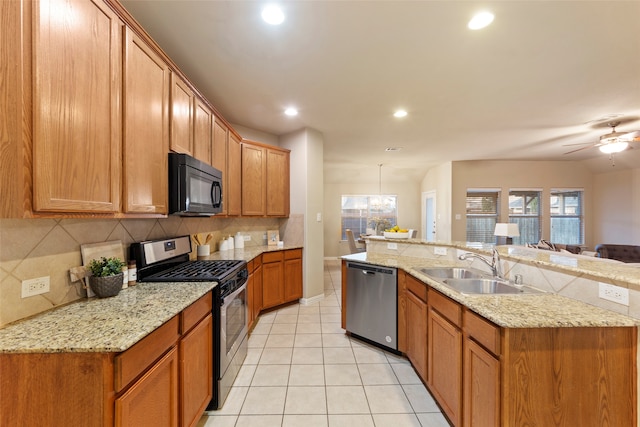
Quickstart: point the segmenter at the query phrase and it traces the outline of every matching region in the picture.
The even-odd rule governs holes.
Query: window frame
[[[549,233],[550,241],[554,243],[572,244],[579,245],[584,245],[585,241],[584,202],[585,193],[583,188],[551,188],[549,195],[549,216],[550,228]],[[574,218],[579,220],[579,235],[577,239],[558,238],[559,236],[554,236],[554,218],[561,219],[559,218],[568,219]],[[560,193],[565,194],[575,193],[579,196],[577,206],[579,212],[573,214],[559,213],[554,214],[553,211],[554,206],[553,197]],[[563,210],[566,210],[566,204],[562,202]]]
[[[495,243],[495,239],[494,232],[496,223],[500,222],[501,189],[495,188],[468,188],[466,192],[465,201],[466,235],[467,242],[491,243]],[[476,197],[495,197],[494,201],[495,213],[469,213],[469,202],[470,194],[476,194]],[[476,232],[476,235],[470,235],[470,223],[469,219],[482,219],[494,218],[489,230],[488,227],[482,231]],[[476,238],[478,234],[484,234],[484,238]]]
[[[542,189],[522,189],[518,188],[509,190],[508,215],[510,223],[517,223],[519,226],[520,236],[513,237],[513,245],[525,245],[528,243],[536,243],[542,238],[543,204],[543,194]],[[535,217],[537,220],[537,230],[535,236],[527,236],[527,228],[522,226],[523,224],[517,219],[530,219]],[[524,197],[523,213],[516,214],[512,213],[511,203],[511,196],[520,197]],[[526,214],[527,204],[526,196],[533,196],[538,200],[537,214]]]
[[[390,228],[397,224],[398,212],[398,196],[394,194],[341,194],[341,209],[340,226],[341,240],[346,242],[346,235],[345,230],[350,229],[354,232],[354,236],[358,236],[361,234],[365,234],[368,228],[376,228],[372,225],[375,218],[379,218],[382,224],[384,224],[384,228]],[[366,206],[359,209],[354,208],[352,209],[361,211],[358,216],[345,216],[345,198],[367,198]],[[381,205],[386,203],[380,200],[392,199],[392,214],[382,212],[381,209],[374,209],[376,200]],[[360,223],[358,227],[345,226],[345,219],[359,219]],[[361,222],[364,221],[364,228]],[[382,221],[386,219],[388,223]]]

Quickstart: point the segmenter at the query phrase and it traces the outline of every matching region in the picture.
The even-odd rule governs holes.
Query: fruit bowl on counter
[[[401,239],[407,239],[409,236],[409,232],[389,232],[385,231],[384,233],[384,237],[386,238]]]

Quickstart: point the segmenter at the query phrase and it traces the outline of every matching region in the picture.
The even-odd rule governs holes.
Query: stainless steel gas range
[[[213,308],[214,330],[213,344],[214,366],[213,397],[207,409],[212,410],[221,408],[240,369],[247,353],[248,311],[246,290],[248,275],[246,260],[208,260],[188,261],[191,250],[191,240],[188,235],[175,238],[140,242],[130,246],[131,258],[136,260],[139,281],[154,282],[200,282],[204,281],[219,282],[213,291],[214,301]]]

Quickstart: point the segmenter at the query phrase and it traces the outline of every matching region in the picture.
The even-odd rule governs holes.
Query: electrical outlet
[[[445,247],[437,247],[437,246],[433,248],[433,250],[435,255],[447,255],[447,248]]]
[[[245,235],[243,236],[244,240],[245,241],[251,241],[251,236],[249,235]]]
[[[393,243],[389,242],[388,244],[387,242],[387,248],[393,250],[397,250],[398,248],[397,243]]]
[[[46,276],[37,278],[25,280],[22,281],[22,285],[21,298],[24,298],[40,294],[46,293],[50,291],[50,276]]]
[[[600,282],[599,285],[599,297],[603,299],[607,300],[627,306],[629,306],[629,290],[626,288]]]

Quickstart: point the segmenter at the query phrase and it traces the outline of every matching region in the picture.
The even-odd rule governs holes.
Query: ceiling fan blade
[[[584,143],[578,143],[566,144],[562,144],[562,146],[571,146],[588,145],[592,145],[592,143],[588,142]]]
[[[562,154],[566,154],[564,155],[573,153],[587,149],[593,148],[596,146],[594,145],[593,144],[586,147],[579,148]]]

